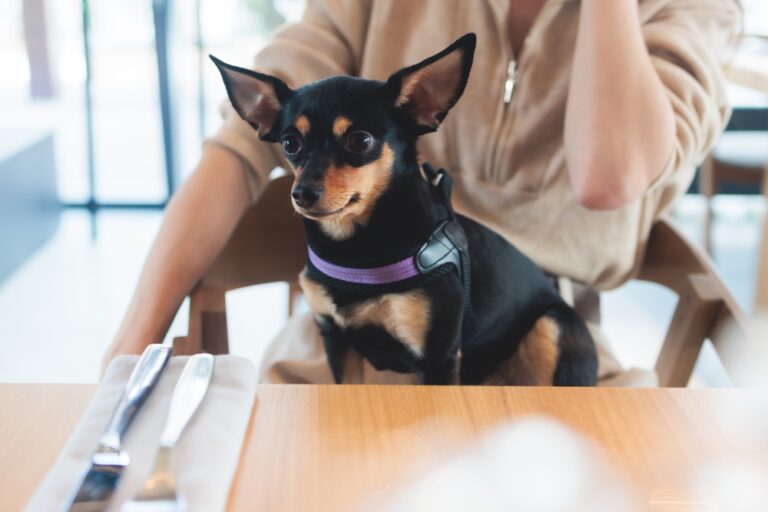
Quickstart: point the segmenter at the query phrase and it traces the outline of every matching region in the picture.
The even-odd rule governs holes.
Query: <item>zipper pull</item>
[[[507,71],[507,77],[504,84],[504,103],[509,104],[512,98],[517,76],[517,62],[513,59],[509,61]]]

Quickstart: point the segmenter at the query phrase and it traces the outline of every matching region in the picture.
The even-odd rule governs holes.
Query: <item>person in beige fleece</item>
[[[498,231],[562,284],[571,282],[606,291],[630,279],[641,258],[651,225],[688,187],[695,169],[726,124],[728,114],[721,66],[739,29],[741,12],[735,0],[311,0],[300,22],[283,27],[257,55],[254,69],[278,76],[294,88],[330,75],[347,74],[382,80],[398,69],[435,53],[468,31],[478,35],[474,64],[466,91],[439,131],[420,139],[420,159],[448,169],[454,178],[455,209]],[[105,364],[118,353],[140,353],[146,344],[162,338],[181,302],[218,253],[247,207],[259,198],[273,168],[286,165],[277,147],[261,141],[227,104],[222,129],[207,142],[195,172],[172,199],[119,332],[104,358]],[[272,345],[263,364],[262,379],[274,382],[331,382],[319,338],[309,317],[295,317]],[[594,320],[589,324],[601,348],[600,373],[603,382],[654,385],[654,374],[636,372],[624,375],[608,350]],[[353,382],[401,382],[409,376],[375,372],[367,363],[358,360]]]

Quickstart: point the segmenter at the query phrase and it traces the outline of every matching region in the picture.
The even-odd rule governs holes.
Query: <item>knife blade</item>
[[[124,470],[129,464],[129,457],[122,449],[122,437],[128,429],[157,382],[168,361],[172,347],[159,344],[152,344],[147,347],[129,377],[127,384],[105,430],[99,439],[97,448],[91,458],[91,465],[66,503],[64,510],[71,512],[95,512],[105,510]]]

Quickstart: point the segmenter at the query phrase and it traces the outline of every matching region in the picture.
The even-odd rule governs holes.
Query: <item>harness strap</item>
[[[464,319],[466,320],[471,307],[471,287],[470,260],[466,235],[463,228],[457,219],[450,200],[452,189],[452,179],[445,169],[436,170],[428,163],[424,163],[422,169],[425,177],[440,193],[440,198],[449,213],[451,220],[439,226],[430,239],[437,233],[443,233],[444,237],[450,242],[451,249],[446,256],[458,271],[463,290],[463,301]],[[420,254],[425,248],[424,246]]]

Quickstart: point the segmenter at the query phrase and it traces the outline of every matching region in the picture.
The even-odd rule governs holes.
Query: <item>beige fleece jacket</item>
[[[696,168],[723,129],[728,115],[721,62],[729,56],[729,46],[739,27],[740,12],[734,0],[638,0],[643,33],[655,67],[668,93],[676,118],[676,139],[673,154],[660,176],[642,198],[614,211],[593,211],[580,206],[571,192],[564,151],[564,113],[578,26],[579,2],[575,0],[548,0],[533,23],[518,63],[518,75],[511,101],[504,102],[504,85],[511,53],[505,21],[508,0],[309,0],[302,21],[283,27],[257,55],[254,68],[277,76],[294,88],[330,75],[349,74],[383,81],[396,70],[434,54],[468,31],[478,35],[474,64],[465,93],[437,133],[424,136],[419,142],[420,159],[448,169],[455,179],[454,203],[457,210],[495,229],[547,271],[577,279],[603,289],[615,287],[630,278],[640,262],[652,223],[687,189]],[[256,133],[225,104],[224,125],[209,141],[226,147],[238,154],[249,166],[248,179],[254,202],[276,166],[288,167],[277,146],[260,141]]]

